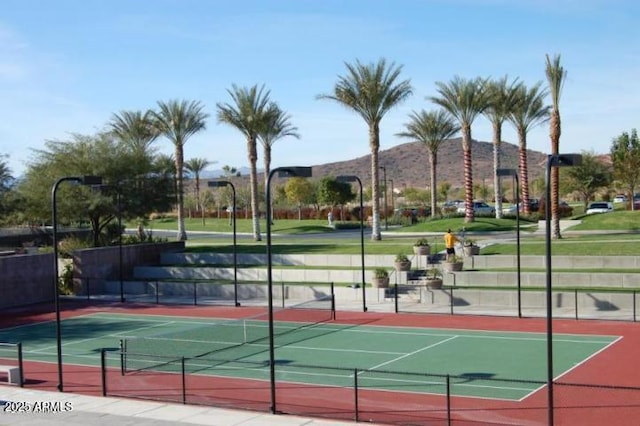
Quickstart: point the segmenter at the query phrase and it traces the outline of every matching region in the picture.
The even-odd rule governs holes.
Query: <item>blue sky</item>
[[[382,57],[403,66],[402,76],[412,81],[414,96],[384,118],[381,125],[381,151],[407,141],[395,138],[412,110],[435,108],[425,97],[435,95],[435,81],[450,81],[456,74],[466,78],[515,76],[530,85],[544,80],[545,54],[560,54],[568,75],[561,99],[562,133],[560,145],[562,152],[608,152],[613,137],[640,125],[640,2],[628,0],[224,0],[2,0],[0,27],[0,154],[9,154],[9,165],[15,176],[24,171],[34,149],[43,149],[45,140],[66,138],[70,132],[92,134],[102,129],[115,111],[154,108],[158,100],[183,99],[201,101],[210,115],[206,131],[187,141],[184,158],[202,157],[217,162],[211,169],[229,165],[242,168],[248,165],[244,138],[236,131],[215,121],[216,103],[232,101],[227,91],[233,83],[241,86],[264,85],[299,130],[301,140],[286,138],[274,145],[273,166],[312,165],[350,159],[369,154],[366,126],[359,116],[330,101],[316,99],[316,95],[330,92],[347,61],[373,62]],[[528,147],[541,152],[549,152],[548,125],[530,131]],[[473,138],[491,141],[491,127],[484,118],[477,119],[472,129]],[[518,143],[512,127],[504,125],[503,140]],[[169,154],[173,152],[169,142],[159,140],[157,150]]]

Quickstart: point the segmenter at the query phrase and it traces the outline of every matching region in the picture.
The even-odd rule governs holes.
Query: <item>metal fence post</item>
[[[17,345],[18,357],[19,377],[20,387],[24,387],[24,381],[25,383],[24,376],[23,354],[22,352],[22,343],[18,341]]]
[[[100,356],[101,362],[101,368],[102,390],[102,396],[105,397],[107,396],[106,372],[106,350],[102,347]]]
[[[182,386],[182,400],[183,404],[186,404],[186,388],[185,367],[185,359],[183,356],[181,359],[181,366]]]
[[[446,376],[446,396],[447,418],[447,425],[451,425],[451,402],[450,381],[450,376],[448,373]]]
[[[355,418],[355,422],[359,422],[359,411],[358,382],[358,368],[354,369],[354,398]]]

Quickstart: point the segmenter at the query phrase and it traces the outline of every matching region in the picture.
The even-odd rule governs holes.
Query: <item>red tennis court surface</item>
[[[283,413],[394,424],[421,425],[542,425],[548,422],[547,388],[543,386],[536,392],[521,401],[508,401],[488,398],[452,397],[448,402],[446,396],[396,391],[391,392],[359,388],[349,388],[276,382],[277,410]],[[554,333],[623,336],[620,340],[554,381],[554,420],[557,425],[636,425],[640,416],[640,370],[637,365],[640,354],[640,326],[636,323],[596,321],[554,320]],[[152,372],[121,376],[115,366],[107,372],[107,395],[134,397],[264,411],[270,410],[270,385],[268,381],[189,375],[185,378],[185,390],[183,395],[181,375]],[[477,316],[458,316],[346,312],[337,312],[337,323],[413,327],[421,327],[524,332],[546,332],[545,319],[525,319]],[[97,312],[204,317],[245,318],[263,308],[195,306],[161,306],[118,304],[104,304],[63,301],[63,318]],[[64,391],[96,395],[102,395],[102,379],[100,368],[64,364]],[[0,328],[54,320],[55,315],[48,304],[2,312],[0,316]],[[24,374],[26,380],[25,387],[44,390],[55,390],[57,383],[57,367],[55,363],[26,362]]]

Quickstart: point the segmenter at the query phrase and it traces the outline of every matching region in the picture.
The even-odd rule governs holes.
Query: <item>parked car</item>
[[[474,214],[483,215],[491,215],[495,214],[495,208],[482,201],[473,201],[473,207]],[[466,207],[463,205],[458,207],[457,213],[462,214],[466,213]]]
[[[615,196],[613,200],[613,203],[622,203],[627,202],[627,198],[626,195],[622,194],[619,194]]]
[[[594,202],[589,205],[587,211],[586,209],[586,214],[608,213],[613,211],[613,208],[612,203],[608,202]]]

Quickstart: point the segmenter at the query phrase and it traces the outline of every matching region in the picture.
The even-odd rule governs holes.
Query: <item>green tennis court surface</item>
[[[277,380],[334,386],[352,386],[355,378],[361,387],[410,392],[445,394],[444,374],[451,374],[451,388],[454,395],[513,400],[520,400],[538,389],[546,381],[546,335],[540,333],[480,331],[336,324],[327,322],[306,324],[277,321],[275,325],[275,356],[278,374]],[[62,325],[64,363],[99,366],[101,348],[120,351],[120,340],[125,339],[126,352],[124,358],[127,371],[180,371],[180,357],[188,357],[187,365],[188,373],[269,380],[268,324],[264,321],[232,321],[225,319],[97,313],[63,320]],[[618,336],[606,336],[554,334],[554,376],[559,376],[580,365],[616,341]],[[24,360],[56,362],[55,322],[47,322],[4,329],[0,330],[0,341],[23,342]]]

